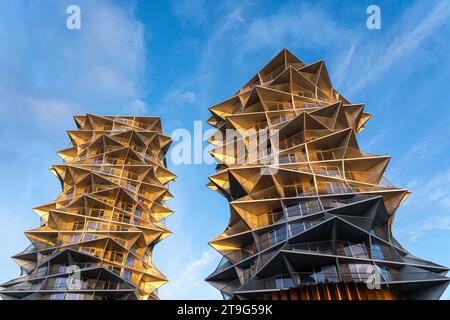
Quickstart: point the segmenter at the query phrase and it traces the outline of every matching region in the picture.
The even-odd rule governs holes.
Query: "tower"
[[[217,128],[217,134],[209,139],[213,146],[211,153],[218,162],[217,172],[210,177],[208,187],[219,192],[229,201],[230,219],[226,230],[210,242],[211,246],[222,254],[223,258],[216,269],[206,280],[220,291],[225,299],[361,300],[370,299],[438,299],[448,285],[447,268],[413,256],[396,241],[391,230],[396,211],[409,194],[408,190],[392,185],[383,175],[391,157],[370,154],[360,150],[356,137],[363,129],[371,115],[365,112],[363,104],[352,104],[333,88],[324,61],[306,64],[285,48],[275,57],[232,97],[209,108],[213,116],[207,122]]]
[[[72,146],[59,152],[65,163],[52,166],[51,172],[61,181],[62,190],[56,200],[33,209],[40,217],[42,223],[38,228],[25,232],[32,245],[12,258],[21,268],[21,276],[2,285],[1,296],[5,299],[76,299],[80,300],[105,299],[157,299],[157,289],[167,281],[165,277],[154,265],[152,259],[152,250],[155,244],[171,233],[164,225],[164,219],[173,212],[163,204],[172,197],[167,186],[175,177],[166,167],[165,156],[172,139],[163,134],[159,117],[101,116],[88,114],[74,117],[78,129],[68,131]]]

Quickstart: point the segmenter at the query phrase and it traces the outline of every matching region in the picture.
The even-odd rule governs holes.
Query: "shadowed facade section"
[[[333,88],[324,61],[306,64],[285,48],[232,97],[210,108],[212,115],[208,122],[222,134],[209,138],[213,146],[211,153],[217,160],[217,173],[211,176],[208,186],[223,195],[230,202],[230,219],[227,229],[209,243],[224,257],[216,269],[206,280],[220,291],[225,299],[300,299],[311,300],[358,299],[438,299],[448,285],[447,268],[413,256],[396,241],[391,231],[396,211],[409,194],[408,190],[392,185],[383,175],[391,157],[370,154],[360,150],[356,137],[363,129],[371,115],[365,112],[363,104],[352,104]],[[257,145],[268,151],[254,155],[249,136],[262,130],[268,130],[267,138],[258,137]],[[236,133],[233,142],[223,139],[228,128]],[[244,145],[242,154],[237,152],[239,142]]]
[[[57,153],[63,158],[64,163],[52,167],[51,171],[61,182],[62,191],[56,200],[33,209],[41,218],[42,226],[24,233],[32,243],[27,249],[12,258],[21,267],[21,276],[2,285],[1,296],[5,299],[51,299],[55,300],[130,299],[158,299],[156,290],[168,280],[152,263],[152,250],[155,244],[171,233],[164,225],[164,219],[173,212],[163,204],[172,197],[167,186],[175,177],[166,167],[165,156],[172,139],[163,134],[160,119],[156,117],[101,116],[88,115],[74,117],[78,129],[68,131],[72,146]]]

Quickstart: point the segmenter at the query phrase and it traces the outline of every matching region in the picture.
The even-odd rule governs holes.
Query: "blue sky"
[[[415,255],[450,267],[450,92],[449,88],[450,76],[450,1],[256,1],[179,0],[175,1],[51,0],[0,0],[0,178],[0,232],[3,240],[0,249],[0,283],[16,276],[19,270],[9,257],[29,245],[22,231],[38,226],[39,220],[30,208],[53,200],[60,191],[59,183],[48,171],[52,164],[62,162],[55,153],[69,144],[65,131],[74,127],[72,115],[81,113],[157,115],[162,117],[164,129],[169,133],[178,127],[193,130],[193,120],[205,121],[209,117],[207,107],[230,96],[285,46],[307,63],[325,59],[335,87],[353,103],[366,103],[366,110],[374,115],[359,138],[362,149],[372,153],[393,155],[387,175],[394,184],[409,188],[413,193],[397,214],[393,232],[400,242]],[[155,247],[154,262],[171,281],[159,290],[161,298],[216,299],[221,295],[202,280],[215,268],[220,258],[206,243],[226,227],[229,215],[226,199],[204,187],[214,170],[214,165],[173,165],[169,160],[169,168],[179,176],[171,188],[175,198],[167,204],[176,212],[166,222],[174,234]],[[82,30],[72,31],[66,29],[66,7],[71,4],[80,5],[82,12]],[[372,3],[381,7],[382,30],[366,29],[366,9]],[[450,299],[448,289],[443,298]]]

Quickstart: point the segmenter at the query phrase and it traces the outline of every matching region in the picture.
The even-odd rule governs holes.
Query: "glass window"
[[[282,289],[283,287],[282,278],[276,278],[275,281],[275,287],[279,289]]]
[[[97,231],[101,229],[102,225],[102,223],[95,221],[89,221],[87,224],[87,229],[90,230],[95,230]]]
[[[58,273],[66,273],[68,268],[68,265],[60,265],[58,269]]]
[[[378,243],[372,243],[372,255],[374,259],[384,260],[384,255],[383,253],[382,248]]]
[[[55,294],[51,294],[49,297],[50,300],[64,300],[64,298],[65,294],[63,293],[53,293]]]
[[[317,283],[321,283],[325,281],[325,278],[323,273],[321,269],[319,268],[315,270],[315,278]]]
[[[330,200],[330,206],[331,208],[335,208],[340,206],[340,202],[335,199],[331,199],[333,200]]]
[[[53,289],[64,288],[68,287],[67,286],[67,278],[57,277],[59,278],[55,278],[53,286]]]
[[[284,189],[285,197],[296,197],[297,195],[295,187],[294,187],[288,186],[290,187],[285,187]]]
[[[100,209],[93,209],[90,211],[90,215],[93,217],[103,217],[104,213],[104,210]]]
[[[287,237],[286,232],[286,227],[285,225],[275,230],[271,230],[268,234],[270,245],[274,245],[282,241],[286,240]]]
[[[274,230],[270,231],[269,231],[268,235],[268,239],[271,246],[272,245],[276,244],[276,234]]]
[[[362,244],[354,244],[351,246],[352,250],[354,256],[365,256],[366,254],[366,252],[364,244],[360,243]]]
[[[304,190],[302,185],[296,185],[297,193],[298,196],[300,196],[304,194]]]
[[[135,216],[140,217],[142,217],[142,213],[141,209],[137,208],[136,207],[135,214],[134,212]]]
[[[96,239],[97,237],[96,235],[92,234],[85,234],[83,238],[83,241],[91,241]]]
[[[303,231],[304,231],[304,228],[303,223],[300,223],[296,222],[289,225],[290,227],[291,236],[294,236],[298,234]]]
[[[297,204],[293,205],[289,205],[287,208],[288,216],[305,215],[311,214],[321,210],[320,209],[318,202],[316,200],[308,201],[302,200]]]
[[[294,287],[294,283],[290,276],[282,276],[280,277],[275,279],[275,284],[276,288],[281,289],[285,288],[289,288]]]
[[[299,205],[301,213],[301,215],[307,215],[309,213],[308,202],[300,202]]]
[[[110,257],[111,257],[110,260],[114,262],[122,263],[123,262],[124,254],[119,252],[113,251],[112,250]]]
[[[329,182],[325,183],[325,185],[327,193],[332,194],[334,194],[335,193],[333,188],[333,184]]]
[[[275,212],[271,211],[267,213],[267,217],[270,225],[271,224],[272,224],[279,220],[283,215],[283,212]]]
[[[117,159],[110,158],[106,158],[106,162],[113,165],[117,164]]]
[[[289,205],[286,209],[288,218],[289,217],[294,217],[302,214],[302,212],[299,207],[298,204],[294,204],[296,205]]]
[[[370,264],[349,264],[349,268],[351,273],[351,277],[356,281],[363,281],[367,279],[368,277],[372,275],[373,266]]]
[[[114,175],[115,171],[115,169],[111,167],[107,168],[109,167],[103,167],[101,170],[101,172],[112,175]]]
[[[124,272],[124,278],[129,281],[131,280],[132,274],[129,270],[125,269]]]
[[[285,288],[289,288],[294,287],[294,283],[292,279],[289,277],[283,277],[283,284]]]
[[[309,274],[301,274],[300,277],[300,283],[305,285],[315,283],[315,278],[313,273]]]
[[[69,243],[75,243],[80,242],[81,238],[81,234],[71,234],[69,237]]]
[[[119,221],[123,223],[130,223],[130,217],[126,215],[121,213],[120,215],[119,213]]]
[[[47,274],[47,266],[42,266],[38,268],[37,272],[37,276],[43,276]]]
[[[75,222],[74,223],[72,229],[72,230],[76,231],[74,230],[82,230],[84,227],[84,221],[77,221]]]
[[[137,175],[134,173],[129,171],[125,171],[122,173],[122,177],[124,177],[132,180],[138,180],[138,175]],[[133,182],[127,181],[123,181],[127,183],[133,183],[134,185],[134,181]]]
[[[355,243],[345,242],[344,245],[344,251],[346,256],[352,256],[356,257],[361,256],[367,257],[367,253],[365,247],[363,243]]]
[[[389,268],[385,266],[380,266],[382,267],[378,267],[379,270],[386,282],[387,281],[391,281],[390,270]]]
[[[121,208],[126,211],[131,211],[131,210],[133,207],[133,205],[129,203],[124,203],[126,202],[122,203]]]
[[[126,263],[126,265],[131,267],[135,265],[134,264],[135,259],[131,256],[127,256]]]
[[[286,227],[285,225],[280,228],[276,230],[277,242],[283,241],[286,240],[287,237],[286,232]]]
[[[112,272],[119,275],[121,274],[121,271],[122,269],[118,267],[114,266],[111,266],[107,268],[111,270],[111,272]]]
[[[128,121],[125,119],[120,118],[116,118],[115,121],[119,123],[128,124]]]
[[[324,160],[324,157],[322,155],[322,151],[317,151],[316,154],[318,160],[320,161]]]
[[[326,167],[328,166],[321,166],[319,169],[319,173],[323,175],[332,176],[339,176],[339,168],[336,166]]]
[[[91,295],[87,295],[82,293],[68,293],[66,296],[65,300],[89,300],[91,297]]]
[[[302,232],[312,227],[312,222],[308,221],[303,221],[305,222],[295,222],[290,224],[290,228],[291,236],[293,236]]]
[[[290,162],[289,157],[288,155],[283,155],[279,156],[279,163],[281,164],[285,164]]]
[[[344,242],[344,252],[346,256],[352,256],[351,248],[349,243],[348,242]]]

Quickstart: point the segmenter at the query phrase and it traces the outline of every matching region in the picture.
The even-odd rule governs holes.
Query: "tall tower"
[[[89,114],[74,117],[78,130],[68,131],[72,146],[57,153],[64,159],[64,164],[54,165],[51,171],[61,182],[62,191],[56,200],[34,209],[41,219],[41,227],[25,232],[32,244],[13,258],[21,268],[21,276],[2,285],[3,289],[0,294],[5,299],[77,299],[81,300],[102,299],[158,299],[156,290],[168,280],[152,263],[152,250],[155,244],[171,233],[164,225],[164,219],[173,212],[163,204],[171,196],[166,185],[176,177],[166,169],[165,155],[171,142],[171,138],[163,134],[160,119],[156,117],[98,116]]]
[[[363,111],[364,104],[352,104],[333,88],[324,61],[306,64],[285,49],[275,57],[232,97],[210,108],[212,115],[208,122],[220,132],[209,140],[214,145],[211,154],[218,160],[217,173],[211,176],[208,186],[223,195],[230,203],[230,219],[226,230],[209,243],[224,257],[216,269],[206,280],[220,291],[225,299],[299,299],[303,300],[362,299],[438,299],[448,285],[447,268],[415,257],[406,251],[394,238],[391,230],[396,211],[409,194],[408,190],[394,186],[383,177],[390,157],[370,154],[360,150],[356,137],[371,116]],[[256,136],[258,149],[263,146],[266,151],[256,153],[249,141]],[[232,130],[234,139],[227,139],[226,130]],[[239,153],[238,143],[244,145]],[[269,130],[265,136],[258,133]]]

